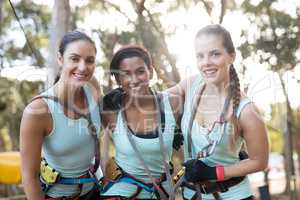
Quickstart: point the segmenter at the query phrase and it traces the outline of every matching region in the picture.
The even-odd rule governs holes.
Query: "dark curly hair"
[[[117,77],[118,72],[120,63],[125,59],[128,58],[137,57],[142,58],[145,63],[149,69],[152,65],[152,62],[151,57],[148,51],[144,48],[140,46],[136,45],[128,45],[121,48],[113,55],[110,65],[110,72],[113,76]]]

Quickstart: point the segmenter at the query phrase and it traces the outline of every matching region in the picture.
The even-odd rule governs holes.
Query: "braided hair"
[[[230,67],[229,75],[230,77],[230,89],[233,95],[232,96],[233,113],[232,118],[231,118],[234,125],[234,138],[232,139],[235,139],[236,135],[236,133],[238,133],[241,131],[240,128],[238,121],[237,112],[240,102],[241,98],[240,84],[238,76],[233,64],[231,64]]]
[[[234,64],[231,64],[229,69],[230,85],[230,91],[232,95],[232,99],[233,113],[231,117],[231,120],[234,126],[233,129],[233,136],[231,142],[231,146],[233,147],[234,146],[234,142],[238,133],[240,132],[240,127],[238,122],[237,113],[241,98],[240,83],[237,73],[233,65]],[[206,26],[198,31],[196,38],[197,38],[203,35],[211,35],[209,34],[215,35],[222,38],[224,47],[229,54],[234,53],[235,53],[235,49],[233,44],[232,39],[230,34],[225,28],[218,24],[213,24],[215,25],[210,25]]]

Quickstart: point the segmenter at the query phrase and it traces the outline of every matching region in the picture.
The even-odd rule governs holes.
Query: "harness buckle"
[[[229,190],[228,187],[221,182],[217,182],[217,184],[221,192],[227,192]]]
[[[59,179],[60,177],[60,173],[53,168],[49,166],[47,162],[43,159],[41,162],[40,167],[40,177],[44,183],[45,183],[49,185],[56,183]]]
[[[204,184],[200,184],[202,190],[204,194],[209,194],[207,192],[206,185]]]
[[[105,169],[106,169],[105,172],[106,172],[104,177],[102,178],[105,180],[103,180],[105,184],[111,180],[115,180],[114,181],[118,179],[122,176],[122,171],[118,165],[117,164],[114,158],[111,158],[107,163]]]

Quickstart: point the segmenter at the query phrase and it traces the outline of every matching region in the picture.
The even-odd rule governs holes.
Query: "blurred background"
[[[56,60],[57,48],[60,39],[67,31],[77,29],[84,30],[95,40],[98,50],[96,76],[100,83],[104,94],[116,86],[108,71],[109,63],[114,51],[125,44],[140,44],[148,49],[153,59],[156,74],[153,83],[164,89],[197,72],[194,49],[194,37],[198,29],[208,24],[220,23],[231,33],[237,52],[237,58],[235,64],[244,90],[260,109],[263,115],[267,125],[271,149],[269,167],[266,171],[251,175],[250,179],[257,199],[300,199],[299,189],[300,137],[300,76],[300,0],[138,0],[52,0],[48,1],[38,0],[0,0],[0,177],[2,167],[9,166],[9,161],[5,156],[1,156],[4,152],[13,152],[19,150],[19,127],[22,111],[31,98],[51,85],[59,70]],[[25,199],[19,180],[8,182],[0,179],[0,199]],[[7,174],[12,177],[17,174]]]

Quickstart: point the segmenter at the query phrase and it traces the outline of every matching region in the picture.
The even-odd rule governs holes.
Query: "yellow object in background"
[[[17,184],[21,182],[20,160],[20,153],[18,152],[0,152],[0,183],[5,184]]]

